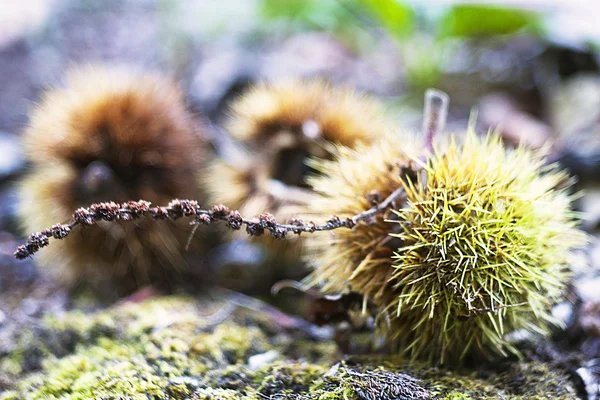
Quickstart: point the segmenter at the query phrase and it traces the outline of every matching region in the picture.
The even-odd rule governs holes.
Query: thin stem
[[[217,292],[223,292],[226,296],[227,301],[238,306],[257,312],[263,313],[267,315],[280,327],[286,329],[293,329],[298,330],[306,334],[309,338],[320,340],[329,340],[333,338],[333,330],[329,327],[320,327],[310,322],[298,317],[287,314],[273,306],[266,303],[258,299],[253,298],[238,292],[234,292],[220,287]]]
[[[18,247],[14,254],[17,259],[24,259],[34,254],[42,248],[48,246],[50,238],[63,239],[69,235],[73,228],[79,225],[84,227],[94,225],[100,221],[131,221],[146,216],[159,220],[175,220],[185,217],[194,219],[197,225],[203,224],[207,225],[217,221],[224,221],[227,227],[234,230],[240,230],[244,225],[249,236],[260,236],[268,232],[277,239],[284,239],[289,231],[295,234],[312,233],[319,231],[329,231],[341,228],[352,229],[358,222],[367,220],[376,214],[383,212],[403,197],[404,190],[399,188],[381,203],[374,206],[370,209],[352,217],[344,219],[334,216],[321,225],[295,218],[284,224],[279,224],[273,215],[266,213],[251,219],[245,218],[236,210],[231,211],[225,205],[215,205],[209,210],[200,209],[197,201],[191,200],[172,200],[167,207],[151,206],[150,202],[142,200],[119,204],[111,202],[93,204],[89,207],[80,208],[75,211],[70,222],[66,224],[57,224],[40,232],[32,233],[24,244]]]
[[[405,196],[405,192],[403,187],[399,187],[382,202],[368,210],[354,216],[351,220],[353,224],[357,224],[358,222],[367,220],[377,214],[385,212],[387,209]]]
[[[445,92],[435,89],[427,89],[425,95],[424,117],[423,121],[422,132],[424,136],[424,146],[427,151],[433,152],[433,138],[445,129],[449,104],[449,97]]]

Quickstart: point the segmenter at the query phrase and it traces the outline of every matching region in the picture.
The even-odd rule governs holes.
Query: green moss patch
[[[564,372],[554,371],[543,363],[516,363],[503,371],[485,378],[476,374],[460,374],[392,357],[362,357],[339,361],[335,344],[330,341],[312,341],[298,333],[282,329],[266,314],[241,308],[230,308],[226,301],[205,302],[183,297],[154,298],[141,304],[127,303],[94,313],[71,312],[44,318],[40,325],[22,333],[15,351],[0,358],[0,376],[4,376],[9,390],[0,395],[1,400],[24,399],[274,399],[417,399],[540,398],[576,399],[575,390]],[[215,318],[229,307],[231,311],[224,320]]]

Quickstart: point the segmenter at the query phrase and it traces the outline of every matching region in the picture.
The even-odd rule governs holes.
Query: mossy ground
[[[340,360],[335,344],[330,341],[312,341],[295,332],[282,329],[269,315],[240,307],[232,307],[225,301],[202,301],[177,296],[151,299],[141,303],[125,303],[106,310],[88,314],[76,311],[47,317],[37,326],[22,333],[14,351],[0,357],[0,374],[6,390],[0,399],[208,399],[415,399],[428,398],[451,399],[507,398],[532,399],[577,399],[576,391],[564,372],[553,370],[544,364],[523,362],[511,364],[501,372],[484,377],[481,373],[462,374],[388,357],[363,357]],[[267,354],[263,363],[256,363],[252,356]]]

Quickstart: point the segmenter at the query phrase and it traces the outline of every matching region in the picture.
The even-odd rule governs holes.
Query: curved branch
[[[84,227],[93,225],[101,221],[131,221],[147,216],[157,220],[175,220],[186,217],[194,219],[196,224],[202,224],[207,225],[217,221],[223,221],[229,229],[238,230],[245,226],[249,236],[260,236],[268,232],[277,239],[284,239],[289,232],[296,234],[335,230],[341,228],[352,229],[360,220],[365,222],[374,215],[385,211],[404,195],[403,189],[399,188],[381,203],[366,211],[349,218],[344,219],[334,216],[321,225],[295,218],[284,224],[279,224],[272,214],[264,213],[256,218],[249,219],[244,217],[236,210],[231,210],[223,205],[215,205],[209,210],[201,209],[196,200],[184,200],[176,199],[170,202],[168,206],[151,206],[150,202],[144,200],[132,201],[120,204],[113,202],[106,202],[93,204],[89,207],[80,208],[75,211],[70,222],[66,224],[57,224],[45,230],[31,234],[24,244],[18,247],[14,254],[17,259],[24,259],[34,254],[42,248],[48,246],[51,238],[58,239],[64,239],[69,235],[73,228],[79,225]]]

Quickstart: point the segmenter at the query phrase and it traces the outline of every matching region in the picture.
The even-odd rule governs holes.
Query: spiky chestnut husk
[[[321,174],[308,179],[316,194],[306,206],[298,207],[297,212],[308,219],[320,220],[335,215],[342,219],[351,217],[367,210],[390,195],[402,184],[404,169],[414,169],[416,165],[412,157],[420,152],[422,145],[415,135],[385,131],[380,139],[371,144],[360,144],[355,149],[338,145],[335,160],[311,160],[310,165]],[[304,240],[306,251],[306,259],[317,267],[308,280],[311,285],[319,285],[324,292],[337,293],[350,291],[358,292],[380,303],[389,291],[388,282],[392,273],[392,257],[398,243],[389,234],[399,232],[399,228],[385,221],[393,216],[390,211],[372,216],[370,221],[359,222],[352,230],[337,230],[334,234],[323,237],[307,236]]]
[[[544,164],[543,155],[521,148],[506,150],[496,135],[479,138],[471,131],[458,143],[454,137],[438,145],[427,163],[415,168],[397,168],[418,161],[422,151],[402,137],[385,139],[369,148],[353,150],[341,149],[337,160],[315,163],[324,176],[312,180],[313,187],[321,196],[310,204],[313,214],[346,216],[368,209],[370,193],[385,195],[402,185],[407,197],[391,214],[376,218],[373,224],[360,224],[351,231],[340,231],[328,239],[309,237],[306,244],[313,249],[316,268],[308,282],[321,285],[326,291],[355,291],[372,300],[389,319],[387,333],[402,354],[436,363],[458,362],[467,355],[490,357],[518,352],[505,338],[506,333],[519,329],[545,333],[550,325],[558,323],[551,315],[551,306],[560,299],[569,276],[568,260],[571,250],[585,243],[587,237],[576,228],[576,217],[569,207],[573,197],[567,192],[569,180],[566,174]]]
[[[382,106],[373,99],[346,88],[336,88],[320,80],[308,81],[287,81],[274,84],[260,84],[252,89],[232,105],[229,119],[225,124],[227,131],[242,143],[248,151],[246,166],[230,165],[222,161],[216,161],[211,167],[211,172],[205,175],[210,197],[214,202],[226,204],[243,212],[258,214],[267,209],[274,214],[282,203],[268,186],[270,182],[276,181],[290,188],[308,188],[305,180],[308,170],[303,163],[311,156],[329,157],[329,150],[325,145],[331,142],[349,146],[362,142],[370,142],[386,128]]]
[[[123,201],[142,198],[160,205],[178,197],[202,199],[202,191],[194,183],[202,166],[204,141],[200,137],[192,116],[186,109],[183,94],[176,84],[158,74],[134,71],[124,67],[90,66],[71,70],[64,88],[49,90],[32,112],[29,125],[23,135],[24,150],[32,164],[31,171],[21,184],[19,210],[24,231],[38,230],[57,221],[67,221],[76,208],[100,201]],[[36,261],[62,283],[73,286],[83,282],[101,290],[108,289],[122,295],[152,281],[168,281],[186,266],[183,252],[190,230],[189,224],[148,221],[140,221],[136,224],[102,223],[83,232],[74,232],[72,240],[59,242],[41,252]]]
[[[380,133],[383,127],[382,106],[372,98],[345,87],[336,87],[321,80],[307,80],[303,81],[285,81],[273,84],[262,83],[254,87],[232,105],[229,119],[225,125],[228,131],[237,139],[249,143],[261,144],[270,141],[278,134],[289,133],[300,137],[304,135],[314,139],[320,137],[330,141],[350,145],[358,141],[370,141]],[[306,126],[306,123],[316,122],[316,126]]]
[[[267,210],[279,219],[284,220],[294,215],[286,210],[287,206],[305,202],[308,197],[306,177],[310,172],[304,162],[310,157],[317,156],[330,159],[330,142],[352,147],[361,142],[370,142],[385,130],[386,124],[382,106],[376,100],[346,88],[338,88],[319,80],[306,81],[286,81],[273,84],[262,83],[253,88],[232,105],[229,119],[224,125],[232,136],[240,141],[248,151],[247,163],[243,166],[219,160],[213,162],[204,178],[210,201],[214,203],[222,203],[239,210],[243,215],[257,215]],[[269,250],[276,257],[287,255],[295,259],[299,251],[298,240],[279,242],[267,238],[260,240],[269,242]]]

